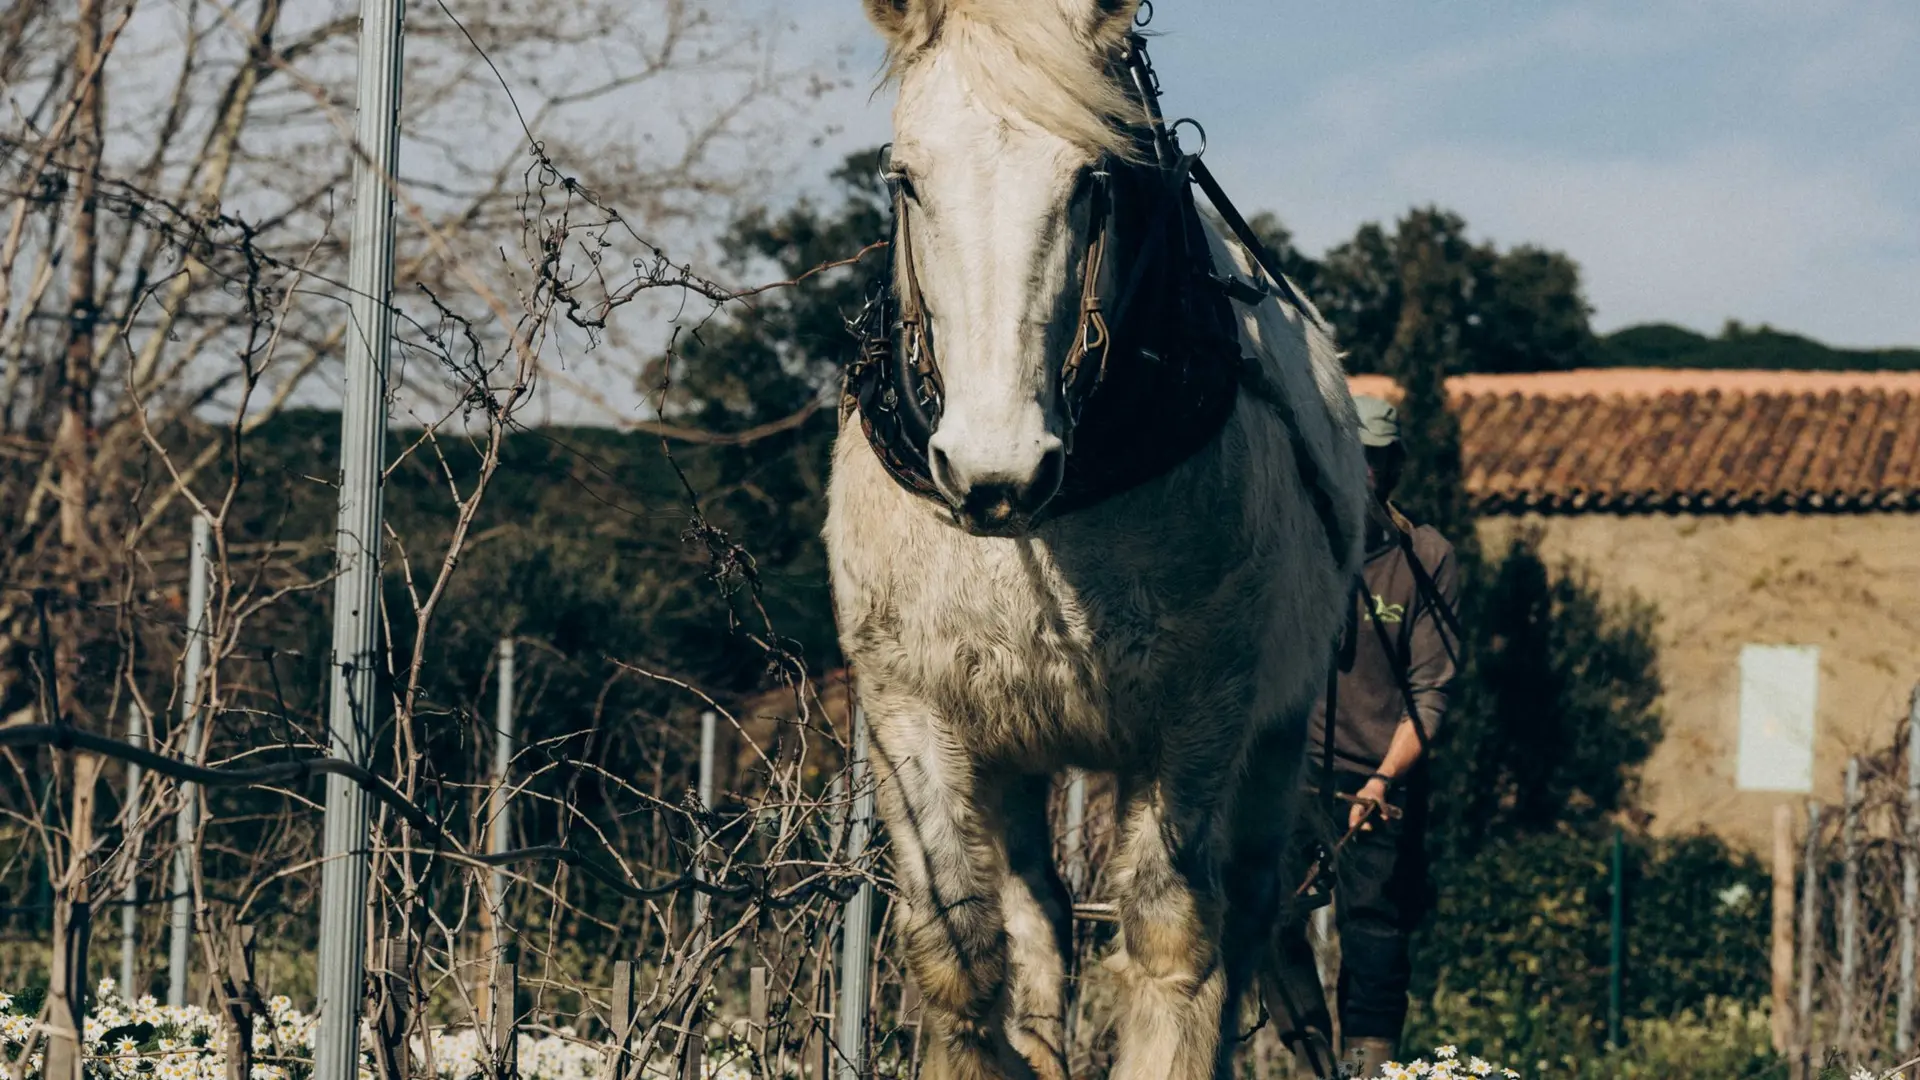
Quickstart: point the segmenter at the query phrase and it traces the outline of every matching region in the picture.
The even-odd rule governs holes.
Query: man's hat
[[[1383,448],[1398,444],[1400,437],[1400,429],[1396,407],[1384,399],[1369,395],[1358,395],[1354,399],[1359,421],[1359,437],[1364,447]]]

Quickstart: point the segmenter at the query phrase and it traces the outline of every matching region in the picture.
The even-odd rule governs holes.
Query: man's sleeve
[[[1409,651],[1409,683],[1421,723],[1429,739],[1437,734],[1446,716],[1451,685],[1457,674],[1456,661],[1463,644],[1455,640],[1439,612],[1426,596],[1418,595]],[[1434,530],[1423,527],[1416,535],[1412,549],[1432,580],[1444,603],[1457,611],[1457,563],[1452,546]]]

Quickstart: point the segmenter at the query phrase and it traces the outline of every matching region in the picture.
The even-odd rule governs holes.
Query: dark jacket
[[[1362,572],[1363,587],[1356,586],[1346,633],[1342,643],[1334,736],[1334,764],[1345,772],[1370,772],[1380,766],[1397,726],[1407,714],[1405,694],[1389,660],[1389,647],[1404,665],[1415,708],[1429,738],[1437,735],[1444,721],[1461,646],[1439,614],[1422,596],[1405,550],[1409,545],[1448,606],[1457,603],[1457,566],[1452,545],[1431,526],[1413,528],[1410,546],[1396,529],[1376,527]],[[1324,698],[1315,706],[1309,730],[1309,768],[1317,768],[1322,759],[1326,704]],[[1377,627],[1369,606],[1379,615]]]

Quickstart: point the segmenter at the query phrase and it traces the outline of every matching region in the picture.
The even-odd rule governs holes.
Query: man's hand
[[[1356,795],[1357,802],[1350,806],[1348,830],[1358,827],[1363,831],[1372,831],[1375,822],[1382,819],[1387,801],[1388,786],[1386,781],[1377,776],[1369,779]]]

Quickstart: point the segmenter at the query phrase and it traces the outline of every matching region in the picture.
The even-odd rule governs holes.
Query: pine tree
[[[1399,280],[1399,302],[1393,336],[1383,358],[1383,369],[1401,386],[1400,421],[1408,462],[1394,501],[1416,522],[1433,526],[1453,543],[1465,570],[1478,564],[1478,549],[1472,510],[1465,491],[1459,425],[1446,400],[1445,379],[1468,366],[1462,351],[1462,329],[1472,296],[1471,248],[1464,239],[1464,222],[1453,215],[1429,208],[1412,213],[1400,223],[1393,245]]]

